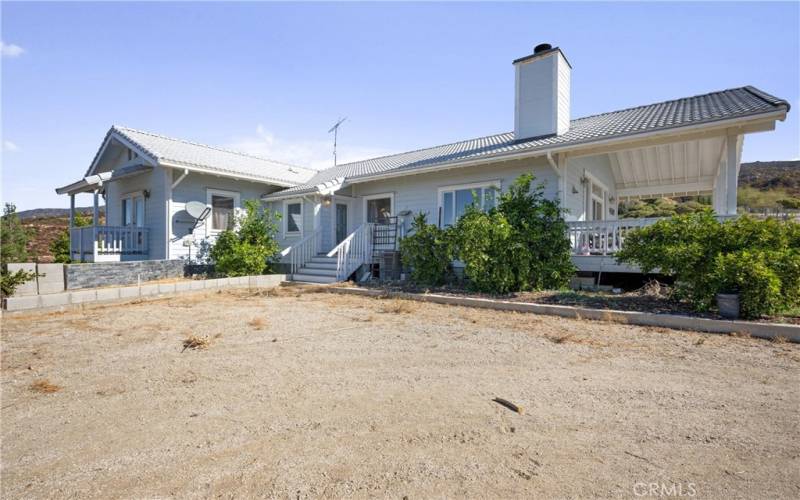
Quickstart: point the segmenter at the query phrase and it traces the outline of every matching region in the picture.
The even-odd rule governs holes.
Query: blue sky
[[[531,53],[533,45],[546,41],[562,47],[572,65],[572,118],[649,103],[750,84],[790,101],[794,109],[775,132],[747,136],[744,161],[800,158],[800,3],[572,3],[365,4],[189,3],[2,3],[2,198],[23,208],[68,206],[68,197],[55,195],[53,189],[82,177],[110,124],[118,124],[206,143],[236,148],[319,168],[331,163],[330,125],[340,116],[349,116],[340,136],[340,159],[345,161],[420,148],[513,129],[513,59]]]

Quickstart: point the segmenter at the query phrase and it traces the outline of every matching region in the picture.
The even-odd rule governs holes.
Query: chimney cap
[[[534,49],[534,53],[517,59],[511,62],[513,65],[546,56],[547,55],[556,52],[560,53],[569,67],[572,68],[571,64],[567,59],[563,52],[559,47],[553,47],[552,45],[545,43],[537,45]]]

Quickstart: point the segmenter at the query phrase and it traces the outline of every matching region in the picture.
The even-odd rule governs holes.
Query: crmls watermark
[[[638,482],[633,485],[634,495],[638,497],[695,497],[697,494],[695,483],[684,483]]]

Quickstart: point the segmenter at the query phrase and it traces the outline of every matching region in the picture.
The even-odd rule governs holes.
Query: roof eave
[[[315,186],[314,189],[291,192],[283,192],[279,191],[275,193],[268,194],[261,197],[261,200],[265,202],[278,201],[287,199],[300,198],[307,196],[315,196],[320,194],[319,190]]]
[[[278,179],[254,176],[234,172],[218,170],[202,166],[187,163],[164,160],[160,160],[158,164],[163,167],[171,168],[184,169],[195,172],[224,177],[246,180],[253,182],[278,186],[287,188],[301,185],[301,183]]]
[[[612,146],[645,139],[684,135],[703,128],[718,129],[722,130],[741,125],[747,122],[774,120],[784,121],[788,109],[780,109],[775,111],[754,113],[749,115],[728,119],[715,120],[692,125],[682,125],[646,132],[637,132],[600,139],[591,139],[579,142],[575,142],[560,146],[545,147],[510,153],[504,152],[473,159],[457,160],[435,164],[428,167],[418,169],[400,170],[392,172],[348,178],[348,183],[352,184],[368,182],[382,179],[478,165],[500,160],[510,160],[543,156],[548,154],[567,153],[581,150],[589,147]]]

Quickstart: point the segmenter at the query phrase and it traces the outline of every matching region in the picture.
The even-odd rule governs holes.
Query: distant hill
[[[47,262],[52,262],[53,256],[50,251],[50,245],[66,231],[69,225],[69,209],[57,208],[42,208],[17,212],[23,225],[31,234],[27,248],[30,261]],[[93,207],[75,207],[77,211],[89,217],[93,215]],[[101,224],[104,223],[104,207],[100,207]]]
[[[24,220],[40,218],[67,218],[69,214],[69,208],[38,208],[17,212],[20,219]],[[89,206],[90,207],[76,207],[76,211],[89,216],[93,215],[93,207]],[[102,217],[105,211],[105,207],[100,207],[99,210]]]
[[[794,197],[800,197],[800,160],[794,161],[780,161],[760,162],[742,163],[739,178],[739,185],[745,187],[751,187],[763,191],[781,190]]]

